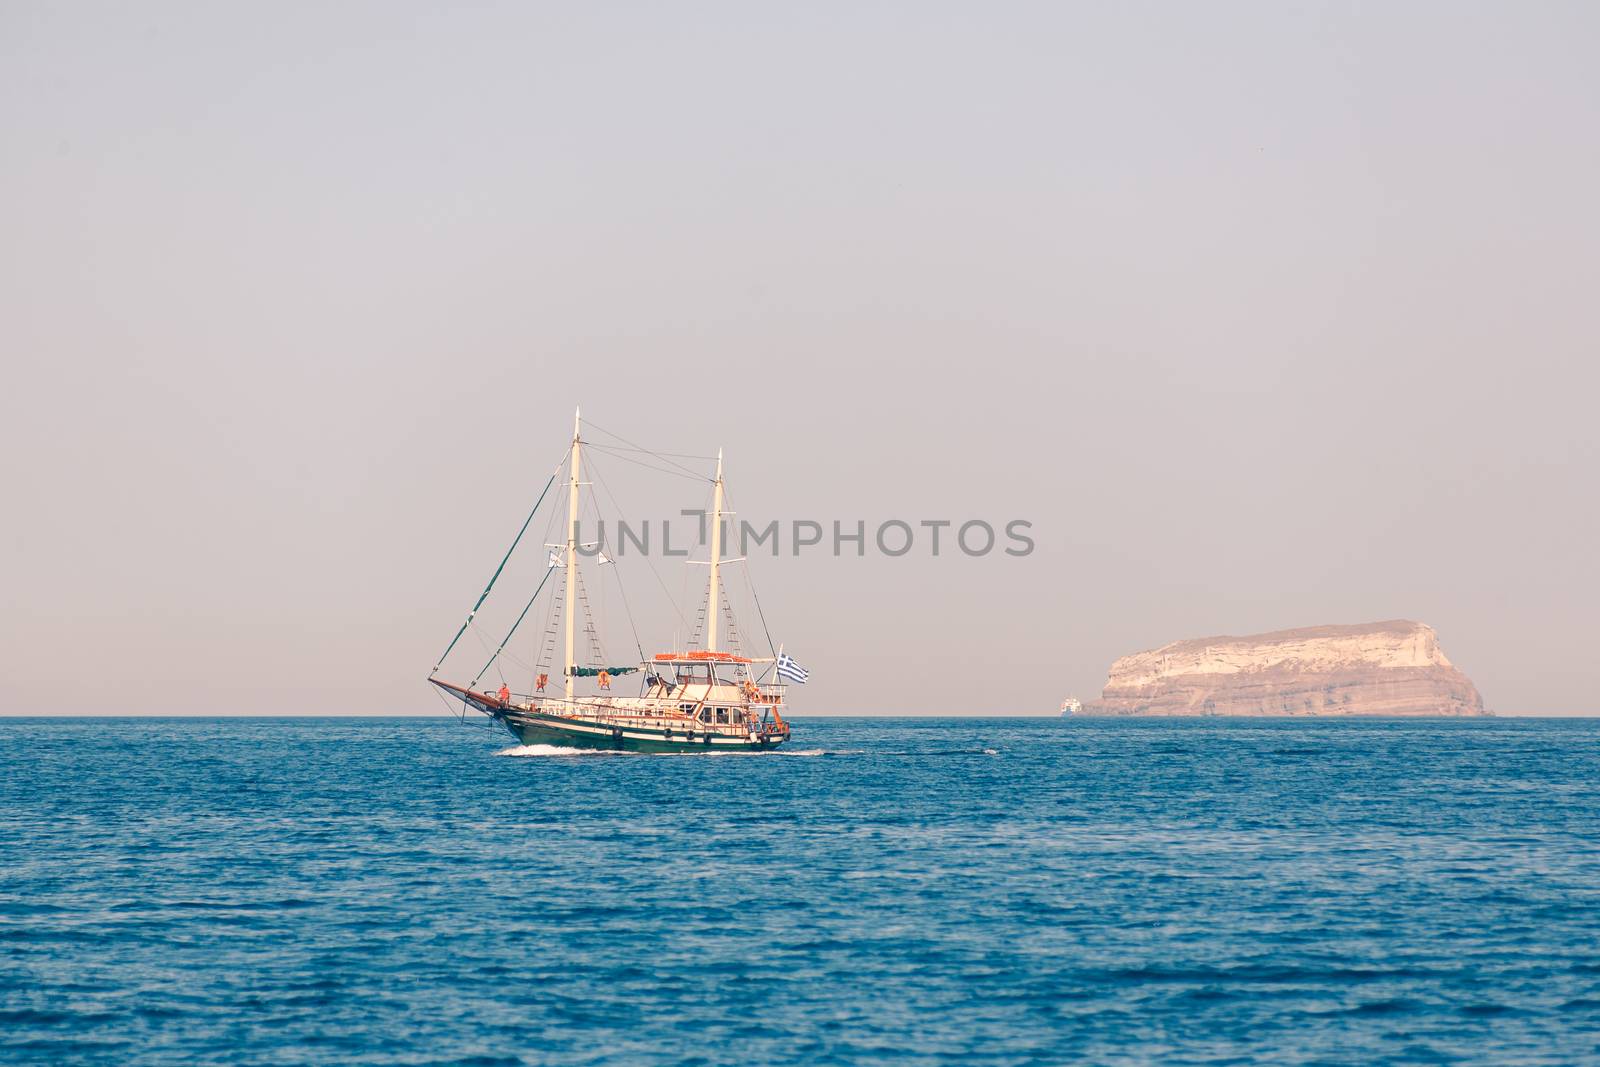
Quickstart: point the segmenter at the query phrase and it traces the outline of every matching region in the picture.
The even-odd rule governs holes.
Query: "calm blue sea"
[[[529,1064],[1600,1063],[1600,721],[799,720],[789,752],[758,756],[506,755],[511,738],[444,719],[0,720],[0,1062],[26,1064]]]

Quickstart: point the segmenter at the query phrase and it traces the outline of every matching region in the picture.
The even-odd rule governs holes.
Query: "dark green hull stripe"
[[[647,732],[642,730],[614,731],[607,733],[593,733],[567,727],[560,721],[546,719],[534,720],[520,717],[515,721],[503,720],[513,736],[525,745],[545,745],[590,750],[657,753],[666,752],[746,752],[767,750],[778,747],[785,739],[780,736],[763,739],[716,743],[699,734],[692,741],[676,730],[670,738],[661,731],[648,731],[649,736],[629,736]]]

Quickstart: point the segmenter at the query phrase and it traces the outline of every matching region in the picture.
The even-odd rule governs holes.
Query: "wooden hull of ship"
[[[542,745],[587,750],[653,753],[760,752],[776,748],[787,739],[782,734],[748,735],[695,732],[691,737],[682,729],[665,730],[643,727],[611,725],[604,723],[524,712],[502,712],[496,716],[514,737],[525,745]]]
[[[669,728],[615,723],[586,718],[553,715],[502,701],[495,696],[431,678],[432,683],[445,692],[497,720],[522,744],[593,750],[650,753],[760,752],[774,749],[788,740],[787,726],[773,732],[754,734],[739,731],[717,732],[689,723]]]

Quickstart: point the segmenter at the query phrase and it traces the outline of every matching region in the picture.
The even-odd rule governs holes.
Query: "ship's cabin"
[[[740,686],[741,682],[730,677],[724,677],[716,673],[704,671],[699,672],[656,670],[646,676],[646,697],[664,700],[689,697],[700,699],[717,689],[725,688],[732,689]]]
[[[670,696],[691,687],[736,687],[744,682],[741,676],[752,660],[725,652],[713,652],[702,650],[692,650],[687,652],[662,653],[655,656],[648,666],[651,673],[664,688],[661,695]],[[657,691],[652,686],[652,695]]]
[[[648,686],[646,696],[664,703],[670,701],[678,712],[708,726],[738,726],[744,725],[750,704],[777,704],[781,702],[781,687],[755,685],[750,678],[749,666],[755,661],[731,653],[693,650],[684,652],[658,654],[646,665]]]

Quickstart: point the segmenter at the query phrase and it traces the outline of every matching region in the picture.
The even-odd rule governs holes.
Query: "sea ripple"
[[[1166,721],[886,719],[798,720],[794,748],[769,755],[578,758],[442,719],[9,719],[0,732],[0,1061],[23,1064],[507,1064],[1572,1063],[1600,1061],[1600,723],[1579,721]]]

